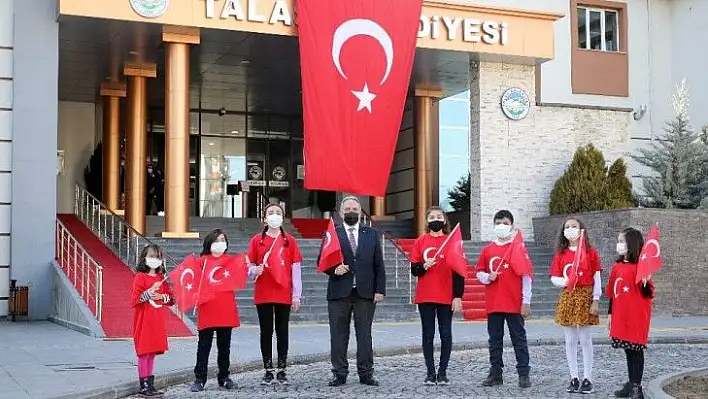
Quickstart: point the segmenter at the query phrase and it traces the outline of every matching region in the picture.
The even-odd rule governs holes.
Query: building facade
[[[167,7],[158,15],[140,16],[130,4],[141,1],[117,0],[108,5],[90,0],[5,0],[0,3],[0,316],[6,314],[9,279],[30,287],[30,318],[44,319],[51,308],[52,282],[49,264],[54,256],[56,214],[73,212],[75,183],[84,184],[84,170],[99,142],[109,168],[103,170],[105,202],[115,211],[125,210],[128,221],[138,221],[148,211],[135,194],[123,197],[119,186],[140,187],[148,163],[178,171],[180,204],[166,204],[167,235],[189,235],[188,216],[251,216],[253,196],[227,196],[228,185],[247,180],[262,195],[286,200],[289,216],[316,217],[313,195],[302,186],[302,122],[298,104],[300,71],[284,62],[298,57],[293,23],[287,12],[292,0],[222,0],[152,1],[143,3]],[[418,220],[427,205],[446,203],[446,192],[468,172],[471,177],[471,231],[473,241],[491,239],[492,213],[501,208],[510,209],[531,238],[531,218],[546,215],[552,185],[565,169],[578,146],[593,142],[610,162],[620,156],[628,160],[635,187],[643,173],[627,156],[649,141],[671,115],[668,97],[683,77],[692,89],[691,114],[696,127],[708,123],[700,112],[708,103],[702,53],[693,46],[707,38],[700,25],[708,13],[708,5],[699,0],[537,0],[481,0],[473,2],[426,1],[419,31],[419,50],[386,198],[371,199],[370,211],[374,216]],[[165,80],[176,61],[189,89],[187,97],[169,94]],[[146,145],[137,149],[132,132],[143,132]],[[171,162],[167,154],[176,137],[180,145]],[[261,66],[275,65],[270,76],[254,72]],[[176,122],[182,126],[177,134],[165,130]],[[268,96],[274,85],[285,94]],[[242,52],[238,43],[261,52]],[[132,41],[117,45],[114,39],[122,37]],[[176,119],[174,109],[187,110]]]

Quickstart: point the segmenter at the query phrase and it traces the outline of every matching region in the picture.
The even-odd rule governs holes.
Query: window
[[[615,52],[619,52],[619,16],[617,10],[596,9],[584,7],[577,7],[578,23],[578,44],[579,48],[583,49]]]

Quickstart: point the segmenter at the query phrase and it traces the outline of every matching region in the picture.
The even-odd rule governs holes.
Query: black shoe
[[[426,377],[424,383],[426,385],[432,386],[437,384],[437,380],[436,376],[434,372],[432,373],[429,372]]]
[[[489,387],[503,385],[503,379],[502,375],[489,374],[487,378],[482,382],[482,386],[487,387]]]
[[[201,381],[194,381],[190,386],[190,391],[193,392],[199,392],[204,390],[205,383]]]
[[[437,377],[436,377],[438,386],[439,385],[448,385],[451,383],[450,382],[445,372],[441,372],[443,373],[438,373]]]
[[[375,379],[373,377],[369,376],[370,377],[366,377],[360,378],[360,383],[364,385],[371,386],[379,386],[379,382]]]
[[[614,392],[614,396],[617,398],[629,398],[632,388],[632,383],[628,382],[627,381],[621,389]]]
[[[640,384],[633,384],[630,393],[629,397],[632,399],[644,399],[643,390]]]
[[[532,384],[531,385],[530,377],[526,375],[522,375],[524,376],[519,376],[518,386],[523,389],[530,388]]]
[[[329,386],[332,387],[336,387],[341,386],[346,384],[346,379],[347,378],[343,377],[334,376],[328,383]]]
[[[579,392],[582,394],[589,394],[594,392],[593,385],[591,381],[589,379],[585,378],[582,382],[581,387],[580,385]]]
[[[229,377],[219,380],[218,383],[219,387],[229,390],[236,389],[237,387],[236,383]]]
[[[271,385],[274,381],[274,375],[272,370],[266,370],[263,378],[261,381],[261,385]]]
[[[154,386],[154,376],[148,376],[146,379],[146,385],[148,396],[159,396],[163,395],[163,392],[157,390]]]
[[[572,378],[566,390],[569,393],[576,393],[579,391],[580,387],[580,382],[578,378]]]
[[[276,375],[276,379],[280,384],[284,385],[288,385],[289,383],[286,373],[284,369],[282,369],[278,371]]]
[[[144,396],[149,396],[148,393],[147,382],[147,378],[140,378],[139,381],[140,387],[138,393],[139,395]]]

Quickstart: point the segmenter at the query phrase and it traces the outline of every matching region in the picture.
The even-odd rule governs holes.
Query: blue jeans
[[[445,304],[427,303],[420,303],[418,307],[421,320],[422,330],[422,345],[427,371],[430,374],[435,374],[434,353],[435,321],[437,316],[439,334],[440,332],[441,348],[440,361],[438,369],[438,374],[445,374],[447,369],[451,354],[452,348],[452,319],[453,313],[450,305]]]
[[[501,376],[504,365],[502,357],[503,351],[504,326],[505,320],[508,327],[515,354],[517,365],[517,371],[520,376],[528,376],[530,371],[529,362],[529,354],[523,316],[519,314],[503,313],[492,313],[487,315],[488,321],[489,347],[491,369],[490,374],[496,376]]]

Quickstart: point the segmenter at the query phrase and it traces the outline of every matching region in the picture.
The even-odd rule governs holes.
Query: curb
[[[704,375],[708,374],[708,368],[697,368],[675,373],[662,375],[651,380],[647,386],[645,392],[645,397],[652,399],[675,399],[674,397],[666,393],[663,388],[668,385],[677,380],[686,377]]]
[[[86,399],[120,399],[137,393],[137,377],[134,381],[126,382],[87,391],[81,391],[54,397],[51,399],[74,399],[79,396]],[[155,376],[155,386],[160,389],[193,381],[193,368],[189,367],[165,373],[159,376]],[[657,337],[649,339],[649,344],[661,345],[676,344],[708,344],[708,337],[694,337]],[[422,353],[422,348],[418,346],[408,346],[378,349],[374,349],[374,357],[387,357],[417,354]],[[328,361],[330,357],[330,352],[322,352],[314,354],[293,356],[289,362],[290,365],[304,365]],[[528,346],[533,347],[553,346],[564,344],[564,338],[539,338],[528,340]],[[487,348],[489,344],[485,341],[472,342],[453,344],[453,351],[461,351]],[[234,374],[254,371],[262,369],[262,361],[250,361],[238,366],[232,367]],[[662,387],[666,385],[661,379],[658,383],[658,393],[662,393],[666,396],[648,396],[654,399],[674,399],[663,392]],[[609,338],[598,338],[593,340],[593,344],[608,345],[612,342]],[[217,371],[217,366],[209,366],[209,376],[215,375]],[[649,384],[650,389],[657,380],[663,377],[659,377]],[[349,351],[349,357],[353,358],[356,352]],[[681,375],[671,375],[675,378]]]

